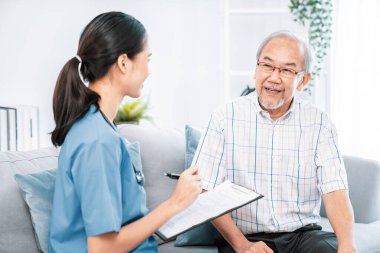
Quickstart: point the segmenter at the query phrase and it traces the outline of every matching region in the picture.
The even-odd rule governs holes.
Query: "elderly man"
[[[213,224],[223,236],[225,241],[219,245],[219,252],[254,252],[325,253],[336,252],[343,253],[356,252],[353,236],[353,213],[348,194],[346,171],[338,148],[336,130],[327,115],[309,103],[300,99],[295,90],[301,91],[310,80],[311,56],[309,46],[295,34],[288,32],[278,32],[271,35],[263,41],[257,52],[257,64],[254,76],[256,83],[256,92],[229,102],[214,112],[192,162],[199,166],[204,190],[210,190],[227,179],[235,183],[257,191],[266,197],[214,220]],[[329,219],[336,234],[321,231],[319,211],[323,199]]]

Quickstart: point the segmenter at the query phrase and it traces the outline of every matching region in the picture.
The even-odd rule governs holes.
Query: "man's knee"
[[[311,236],[307,239],[309,242],[310,252],[309,250],[306,252],[315,253],[337,253],[337,249],[338,249],[336,237],[334,233],[322,231],[312,231],[311,233],[307,233],[305,234],[310,234],[305,237]]]
[[[314,253],[337,253],[337,244],[335,240],[335,243],[330,241],[326,241],[325,239],[320,240],[322,241],[317,242],[313,248],[314,248]]]

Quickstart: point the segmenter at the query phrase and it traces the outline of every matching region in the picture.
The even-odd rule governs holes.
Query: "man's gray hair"
[[[312,65],[313,59],[312,51],[308,42],[303,38],[299,35],[293,32],[289,31],[279,31],[271,34],[264,39],[261,43],[257,51],[256,58],[258,62],[259,59],[263,49],[272,39],[279,38],[284,38],[289,39],[295,41],[300,44],[303,50],[304,58],[304,65],[303,69],[306,73],[311,72]]]

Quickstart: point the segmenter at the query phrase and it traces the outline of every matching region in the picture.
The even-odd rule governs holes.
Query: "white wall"
[[[379,146],[380,138],[379,100],[380,86],[379,64],[380,54],[380,35],[378,27],[380,23],[380,2],[376,0],[369,0],[365,1],[357,0],[339,1],[336,10],[336,24],[333,41],[332,56],[333,61],[331,75],[332,80],[331,91],[331,116],[336,125],[339,136],[339,143],[343,154],[348,154],[363,157],[380,161],[380,150]]]
[[[76,54],[80,32],[89,21],[100,13],[113,10],[122,11],[135,16],[144,24],[148,31],[151,50],[153,54],[151,62],[151,75],[145,83],[145,93],[151,92],[151,114],[158,126],[183,128],[185,123],[202,126],[207,123],[211,111],[223,101],[221,62],[221,36],[220,26],[222,19],[219,0],[107,0],[56,1],[46,0],[1,0],[0,5],[0,105],[20,104],[38,106],[40,111],[40,126],[41,146],[50,146],[50,133],[54,127],[52,108],[52,96],[56,79],[60,70],[67,60]]]

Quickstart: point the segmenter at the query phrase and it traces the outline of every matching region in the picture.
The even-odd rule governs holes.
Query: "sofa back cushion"
[[[144,187],[147,194],[147,205],[150,210],[156,207],[164,201],[169,198],[175,187],[177,181],[164,176],[164,172],[172,172],[179,173],[183,172],[185,152],[185,138],[183,130],[167,129],[161,128],[147,127],[130,124],[124,124],[118,126],[121,133],[128,140],[132,142],[137,141],[140,143],[142,164],[142,168],[145,176],[145,183]]]
[[[369,223],[380,220],[380,166],[379,162],[362,158],[351,156],[343,156],[344,163],[346,168],[348,180],[349,194],[355,217],[355,223]],[[326,217],[326,212],[322,203],[321,212],[321,216]]]
[[[23,252],[33,253],[37,253],[38,251],[29,212],[18,186],[14,178],[14,174],[31,173],[56,168],[57,164],[58,151],[54,147],[25,152],[0,152],[0,226],[0,252],[25,253]]]

